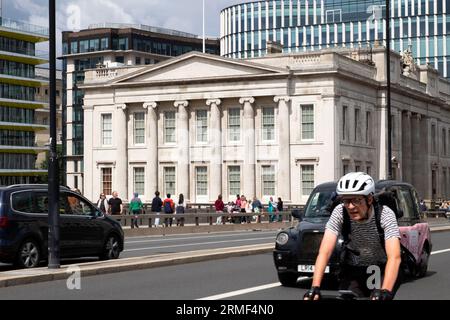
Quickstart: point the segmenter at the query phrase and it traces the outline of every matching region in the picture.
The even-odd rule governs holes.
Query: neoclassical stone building
[[[89,70],[86,74],[84,106],[85,153],[84,174],[84,194],[94,200],[99,193],[117,190],[122,199],[129,199],[136,190],[147,201],[151,200],[155,191],[177,195],[183,192],[189,203],[213,202],[222,193],[224,200],[233,199],[238,194],[267,200],[269,196],[280,197],[287,203],[303,204],[314,186],[325,181],[335,180],[347,172],[355,170],[365,171],[379,179],[387,178],[387,148],[386,87],[384,63],[385,53],[382,47],[370,52],[339,50],[294,54],[275,54],[247,60],[238,60],[192,52],[152,66]],[[393,168],[395,178],[414,183],[422,198],[447,197],[450,191],[450,83],[439,77],[435,70],[426,66],[415,66],[409,75],[403,75],[400,55],[391,52]]]

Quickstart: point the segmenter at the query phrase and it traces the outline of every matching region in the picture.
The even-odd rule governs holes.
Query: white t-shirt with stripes
[[[370,210],[369,218],[361,222],[350,220],[351,226],[351,232],[349,236],[350,241],[347,248],[351,249],[346,258],[346,263],[353,266],[363,266],[378,265],[386,263],[387,259],[385,251],[380,242],[380,238],[378,234],[373,205]],[[383,206],[380,218],[381,227],[384,231],[384,236],[385,240],[392,238],[400,238],[400,232],[395,214],[388,206]],[[343,223],[343,205],[341,204],[334,209],[328,222],[326,228],[338,236],[341,234]],[[359,252],[359,255],[351,252]]]

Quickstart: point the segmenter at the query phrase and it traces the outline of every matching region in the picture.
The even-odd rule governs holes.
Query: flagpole
[[[205,47],[205,0],[203,0],[203,53],[205,53],[206,52]]]

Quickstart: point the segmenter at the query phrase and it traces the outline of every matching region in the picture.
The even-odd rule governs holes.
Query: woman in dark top
[[[283,202],[281,198],[279,196],[277,204],[278,217],[278,221],[281,222],[282,222],[283,217],[282,216],[283,206]]]

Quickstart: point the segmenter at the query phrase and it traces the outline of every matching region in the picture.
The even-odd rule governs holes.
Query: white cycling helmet
[[[372,177],[367,174],[363,172],[352,172],[343,176],[338,182],[336,191],[338,195],[362,195],[366,196],[375,193],[375,183]]]

